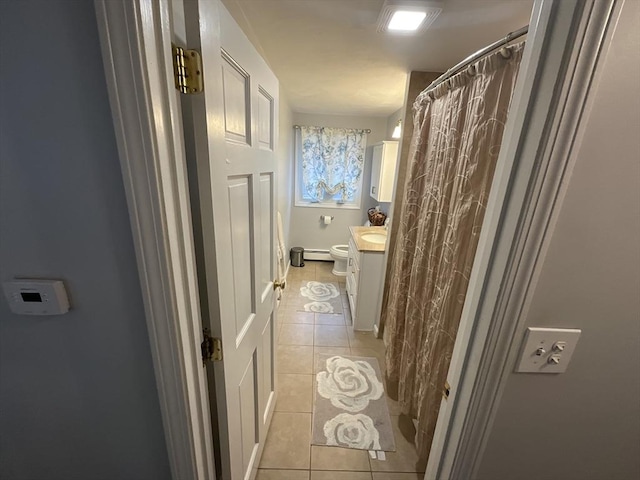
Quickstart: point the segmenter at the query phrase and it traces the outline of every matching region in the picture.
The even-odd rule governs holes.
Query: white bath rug
[[[317,384],[313,414],[312,444],[376,451],[395,451],[395,442],[379,366],[376,358],[368,357],[357,357],[322,354],[320,359],[324,367],[316,376]]]
[[[329,282],[325,282],[309,281],[300,288],[300,298],[298,304],[298,310],[308,312],[331,314],[338,314],[343,313],[343,306],[339,287],[337,283]]]

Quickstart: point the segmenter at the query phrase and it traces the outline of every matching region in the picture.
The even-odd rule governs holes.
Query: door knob
[[[274,290],[278,288],[280,288],[283,290],[285,289],[286,285],[286,281],[284,280],[282,281],[274,280],[273,285]]]

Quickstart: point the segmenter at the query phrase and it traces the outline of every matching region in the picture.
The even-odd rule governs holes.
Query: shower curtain
[[[386,349],[387,382],[390,392],[397,392],[402,412],[417,419],[416,448],[424,455],[430,447],[475,253],[512,93],[515,83],[524,45],[520,43],[483,58],[475,64],[434,89],[420,94],[414,104],[414,131],[411,144],[405,189],[401,205],[396,246],[391,256],[390,281],[382,316]]]

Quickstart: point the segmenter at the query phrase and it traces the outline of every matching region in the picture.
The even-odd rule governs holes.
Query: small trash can
[[[290,257],[291,265],[295,267],[304,267],[304,248],[300,247],[292,247],[290,251]]]

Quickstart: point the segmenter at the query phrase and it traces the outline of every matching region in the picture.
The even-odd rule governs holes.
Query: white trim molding
[[[289,277],[288,276],[290,270],[291,264],[290,259],[287,263],[287,266],[285,272],[284,278],[285,280]]]
[[[173,83],[171,49],[171,18],[168,0],[96,0],[95,4],[108,89],[128,205],[162,417],[171,471],[173,479],[215,479],[211,425],[206,380],[200,356],[201,324],[181,118]]]
[[[425,479],[470,479],[476,476],[508,376],[513,370],[530,300],[573,166],[581,135],[580,122],[590,107],[590,92],[598,74],[598,61],[609,44],[621,2],[616,0],[536,0],[520,77],[516,89],[492,188],[456,344],[454,348],[462,352],[451,364],[448,377],[452,389],[449,398],[442,403]]]
[[[308,248],[310,249],[304,248],[304,260],[321,261],[332,261],[332,258],[328,249],[318,249]]]

